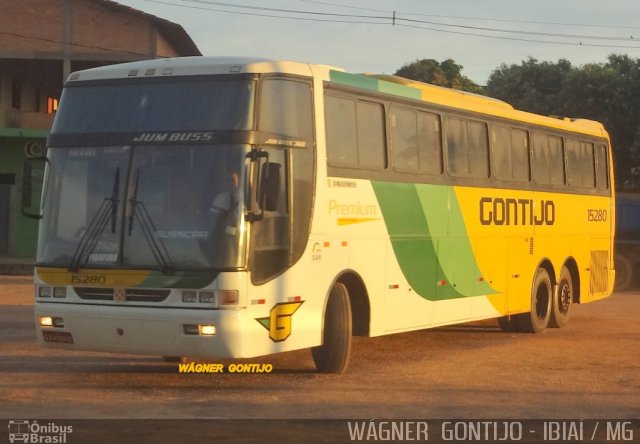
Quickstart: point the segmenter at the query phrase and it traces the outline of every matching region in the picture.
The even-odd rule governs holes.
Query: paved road
[[[272,374],[179,374],[175,364],[165,363],[154,357],[48,350],[36,346],[30,292],[27,280],[0,278],[0,354],[0,418],[177,418],[522,418],[640,418],[640,293],[625,292],[599,302],[575,307],[571,324],[566,328],[549,330],[541,335],[503,333],[490,321],[376,338],[356,338],[349,369],[343,376],[315,374],[309,351],[292,352],[243,362],[273,364]],[[213,361],[228,365],[234,361]]]

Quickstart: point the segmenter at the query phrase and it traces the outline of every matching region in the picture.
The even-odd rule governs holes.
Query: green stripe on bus
[[[468,238],[461,211],[453,188],[447,186],[381,182],[373,181],[372,185],[380,205],[396,258],[407,281],[416,293],[427,300],[439,300],[492,294],[496,292],[484,281],[480,281],[481,274]]]
[[[378,91],[378,80],[373,78],[367,77],[361,75],[351,74],[343,72],[331,70],[330,73],[330,81],[360,88]]]
[[[359,88],[366,89],[398,96],[421,100],[421,91],[415,88],[410,87],[361,75],[346,73],[332,70],[330,73],[330,81]]]

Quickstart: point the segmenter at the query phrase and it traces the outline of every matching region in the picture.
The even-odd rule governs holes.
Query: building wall
[[[120,53],[129,54],[132,58],[160,56],[176,56],[180,55],[171,47],[164,47],[161,52],[156,52],[156,36],[158,32],[157,26],[146,18],[115,10],[101,6],[97,3],[84,1],[80,3],[76,2],[73,8],[73,14],[72,33],[75,41],[82,42],[83,46],[74,47],[73,51],[79,53],[90,53],[107,55],[115,51]]]
[[[164,37],[158,42],[159,29],[157,24],[148,17],[127,10],[110,7],[88,0],[72,0],[67,3],[65,0],[2,0],[2,8],[3,12],[0,16],[0,28],[3,32],[0,36],[0,56],[10,54],[22,57],[47,58],[55,54],[60,58],[64,52],[65,29],[70,35],[70,41],[74,43],[68,48],[73,59],[120,61],[181,55],[173,48],[164,42]],[[70,26],[65,27],[65,8],[69,8]]]
[[[29,53],[33,55],[40,53],[62,51],[63,29],[61,25],[63,16],[63,0],[2,0],[2,8],[3,12],[0,16],[0,28],[3,32],[0,36],[0,53],[9,49],[15,53]],[[30,39],[19,36],[30,36]]]

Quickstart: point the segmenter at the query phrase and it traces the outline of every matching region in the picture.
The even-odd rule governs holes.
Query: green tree
[[[539,63],[536,59],[530,58],[519,65],[509,65],[503,64],[492,72],[486,86],[486,90],[489,95],[508,102],[517,108],[540,114],[558,114],[561,103],[561,96],[567,79],[574,68],[569,61],[562,59],[556,63],[548,62]]]
[[[462,70],[463,66],[456,64],[454,60],[450,59],[439,62],[433,59],[422,59],[406,64],[396,71],[395,75],[431,84],[480,94],[484,94],[483,88],[479,86],[462,74]]]

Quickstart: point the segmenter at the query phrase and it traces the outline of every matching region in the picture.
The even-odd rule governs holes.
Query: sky
[[[640,58],[640,0],[293,0],[115,0],[120,3],[182,25],[205,56],[252,56],[275,59],[287,59],[342,67],[348,71],[391,74],[404,65],[419,59],[434,59],[440,61],[450,58],[463,67],[462,74],[483,86],[493,70],[503,64],[519,64],[530,57],[543,61],[556,61],[564,57],[577,67],[589,63],[605,63],[609,54],[626,54],[633,58]]]

